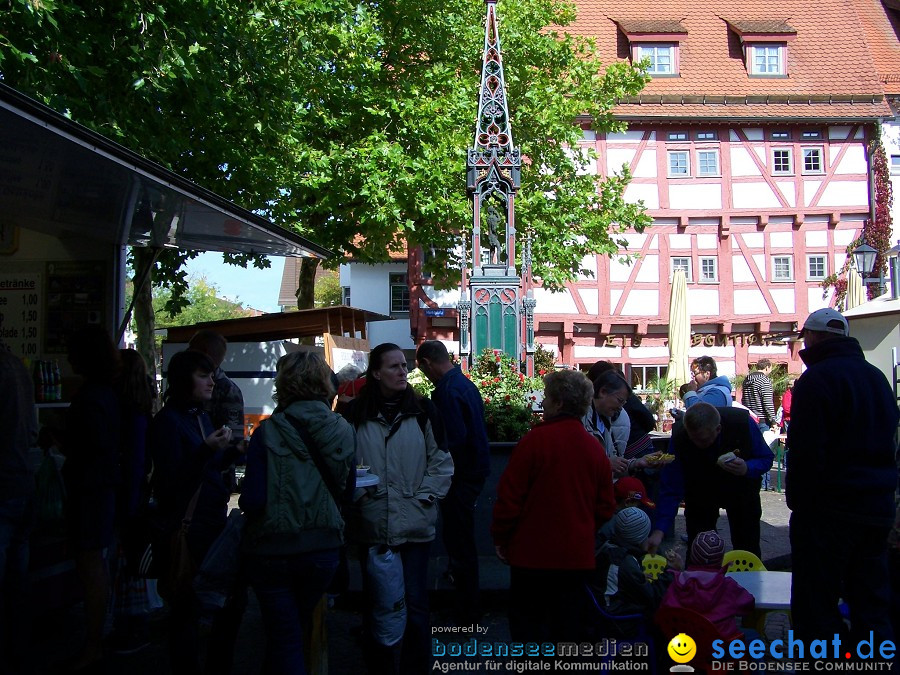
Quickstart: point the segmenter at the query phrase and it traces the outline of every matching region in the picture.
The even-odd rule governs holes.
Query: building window
[[[821,280],[825,278],[827,269],[826,264],[826,255],[807,255],[807,280]]]
[[[820,140],[824,137],[821,130],[805,130],[801,132],[801,140]]]
[[[890,170],[891,174],[896,175],[900,175],[900,155],[891,155],[890,160]]]
[[[688,141],[688,136],[686,132],[667,132],[667,141]]]
[[[698,176],[718,176],[720,172],[719,169],[719,158],[717,150],[701,150],[697,152],[698,172]]]
[[[790,140],[790,132],[785,130],[776,130],[769,133],[770,140]]]
[[[780,44],[756,44],[749,47],[749,70],[751,75],[778,76],[785,74],[784,63],[784,58],[785,46]]]
[[[773,281],[793,281],[793,275],[792,256],[773,256]]]
[[[703,131],[696,133],[695,138],[698,141],[714,141],[718,140],[718,135],[716,131]]]
[[[667,365],[640,365],[632,364],[630,367],[632,385],[633,389],[639,392],[658,391],[656,387],[656,382],[667,375]]]
[[[390,291],[390,311],[392,315],[397,314],[409,313],[410,298],[407,277],[407,275],[402,273],[392,273],[389,275]]]
[[[792,151],[788,148],[779,148],[772,151],[772,172],[777,175],[779,174],[784,175],[793,173],[792,160]]]
[[[669,168],[669,176],[682,177],[690,175],[689,164],[689,155],[688,151],[670,151],[668,154]]]
[[[803,173],[823,173],[823,148],[802,148],[803,160]]]
[[[348,306],[352,306],[351,303],[351,288],[348,286],[341,287],[342,301],[342,305]]]
[[[717,263],[717,258],[713,256],[709,257],[700,257],[699,261],[700,265],[700,283],[707,283],[718,282]]]
[[[675,66],[675,52],[676,46],[673,44],[660,44],[646,43],[636,47],[636,57],[638,61],[649,60],[649,66],[647,73],[651,75],[672,75],[676,73]]]
[[[671,257],[671,268],[673,275],[676,270],[680,269],[684,271],[686,281],[692,281],[691,268],[691,257]]]

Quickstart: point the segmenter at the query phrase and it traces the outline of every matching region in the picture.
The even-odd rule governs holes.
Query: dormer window
[[[788,73],[788,44],[796,38],[796,31],[784,20],[742,20],[727,20],[729,26],[740,38],[744,54],[747,73],[752,77],[786,77]]]
[[[749,71],[751,75],[785,75],[785,67],[784,69],[786,45],[774,43],[768,44],[761,43],[759,44],[753,44],[748,47],[748,59]]]
[[[652,43],[638,45],[635,51],[637,61],[649,60],[649,67],[647,71],[651,76],[658,75],[671,75],[676,73],[675,68],[676,44]]]
[[[629,41],[633,63],[645,62],[649,64],[647,73],[653,77],[677,77],[679,72],[679,43],[688,33],[678,20],[624,20],[616,22]]]

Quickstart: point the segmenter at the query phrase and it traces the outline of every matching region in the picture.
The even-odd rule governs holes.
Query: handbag
[[[197,565],[190,550],[188,539],[189,530],[195,509],[200,495],[201,485],[194,494],[188,506],[180,528],[171,534],[168,559],[164,574],[159,577],[159,593],[166,599],[170,601],[174,598],[182,596],[190,592],[192,580],[197,570]]]
[[[150,502],[140,509],[134,516],[130,517],[122,527],[121,544],[125,560],[127,574],[131,577],[142,579],[158,579],[166,572],[164,563],[167,533],[163,520],[154,503]]]
[[[369,547],[367,554],[366,572],[372,588],[372,635],[377,642],[385,646],[393,646],[403,637],[406,625],[405,588],[401,555],[385,545],[375,545]]]
[[[246,519],[244,515],[238,508],[231,510],[222,531],[210,547],[193,581],[193,589],[200,603],[202,611],[208,614],[223,608],[228,598],[233,592],[241,564],[240,546]]]

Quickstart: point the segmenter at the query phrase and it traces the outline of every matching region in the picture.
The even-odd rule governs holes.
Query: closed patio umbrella
[[[855,268],[851,268],[848,275],[848,283],[845,304],[845,309],[850,309],[866,302],[866,296],[861,277]]]
[[[676,269],[673,275],[670,298],[668,345],[669,350],[668,379],[673,381],[676,389],[688,381],[688,349],[690,341],[690,322],[687,308],[686,285],[685,275],[683,269]]]

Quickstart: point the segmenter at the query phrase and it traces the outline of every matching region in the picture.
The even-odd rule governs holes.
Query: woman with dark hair
[[[199,564],[212,543],[224,527],[229,493],[221,474],[233,464],[237,450],[229,446],[232,431],[227,427],[215,429],[200,405],[212,397],[214,365],[204,353],[183,351],[174,355],[168,365],[168,386],[163,409],[153,418],[150,426],[149,445],[153,463],[152,490],[168,532],[173,533],[179,528],[195,495],[197,499],[187,537],[192,559]],[[199,610],[193,592],[181,590],[166,597],[171,606],[169,648],[173,673],[199,673]],[[211,652],[218,649],[233,651],[233,644],[216,645],[218,635],[214,624],[209,647]]]
[[[354,464],[355,434],[351,424],[330,409],[336,390],[331,369],[319,354],[295,351],[279,360],[275,382],[277,407],[271,417],[263,421],[252,436],[247,453],[247,468],[240,503],[247,518],[242,547],[248,555],[248,573],[260,606],[266,634],[266,653],[262,673],[305,675],[303,640],[314,610],[337,569],[344,525],[339,506]]]
[[[363,546],[362,558],[364,584],[369,602],[365,625],[365,647],[370,673],[411,673],[418,675],[430,670],[430,628],[427,585],[427,573],[430,547],[435,535],[437,512],[436,500],[443,498],[449,489],[454,464],[445,447],[443,433],[432,402],[419,396],[407,382],[407,358],[396,344],[383,343],[370,352],[365,388],[350,404],[346,415],[357,431],[357,462],[370,466],[373,474],[381,478],[377,485],[358,490],[358,512],[354,521],[357,539]],[[389,550],[400,557],[405,590],[406,624],[401,640],[386,644],[375,637],[372,609],[378,592],[375,578],[366,573],[369,552],[373,549],[383,555]]]
[[[67,412],[65,433],[59,446],[66,458],[62,471],[67,493],[66,511],[69,537],[75,553],[76,570],[84,591],[86,637],[82,650],[69,665],[73,672],[87,672],[97,667],[103,656],[102,641],[110,590],[110,581],[107,560],[108,550],[114,540],[115,495],[120,479],[119,469],[120,409],[113,386],[119,367],[119,353],[109,334],[99,325],[89,325],[70,335],[67,342],[69,363],[76,375],[80,375],[83,381]]]

